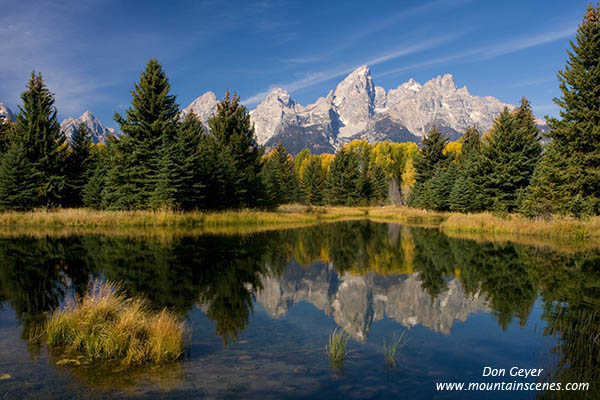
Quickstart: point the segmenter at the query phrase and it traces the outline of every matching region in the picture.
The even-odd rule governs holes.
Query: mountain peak
[[[293,101],[289,92],[281,88],[276,88],[270,91],[265,100],[260,104],[276,101],[281,103],[285,106],[290,108],[293,104]]]
[[[358,75],[365,76],[370,75],[370,70],[368,66],[366,65],[362,65],[354,70],[349,76],[352,75]]]
[[[349,137],[357,133],[365,128],[367,120],[373,115],[375,108],[375,89],[369,69],[365,64],[352,72],[341,82],[337,86],[333,94],[333,103],[343,125],[340,129],[339,136],[344,137]]]
[[[409,81],[406,82],[401,85],[401,87],[408,89],[414,92],[417,92],[421,90],[422,89],[422,85],[417,82],[412,78],[410,78]]]
[[[85,111],[79,118],[67,118],[61,122],[60,127],[65,134],[69,139],[82,122],[87,128],[91,136],[92,142],[97,143],[104,143],[108,135],[115,134],[113,129],[104,127],[102,123],[89,111]]]
[[[216,113],[217,109],[218,100],[215,94],[211,91],[208,91],[203,94],[191,102],[188,106],[181,111],[180,115],[182,119],[189,113],[192,112],[197,116],[206,129],[208,126],[208,120]]]
[[[438,87],[444,89],[455,89],[456,91],[456,87],[453,76],[452,74],[446,74],[442,75],[439,75],[428,82],[425,84],[428,85]]]
[[[13,121],[15,117],[13,113],[7,105],[1,102],[0,103],[0,119],[8,120],[9,121]]]

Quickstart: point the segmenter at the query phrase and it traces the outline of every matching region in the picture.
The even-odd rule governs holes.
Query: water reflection
[[[25,340],[34,337],[47,312],[55,308],[71,293],[82,293],[89,279],[97,277],[122,282],[129,295],[144,295],[157,308],[168,307],[186,316],[196,305],[214,322],[216,333],[226,345],[235,341],[248,325],[255,302],[259,302],[272,318],[280,318],[299,302],[309,303],[329,316],[358,341],[367,341],[373,323],[388,317],[407,327],[418,325],[448,335],[457,320],[464,321],[474,312],[490,312],[504,331],[515,321],[522,326],[527,323],[536,300],[540,297],[546,325],[543,335],[556,338],[555,359],[546,379],[554,381],[599,382],[600,344],[600,253],[592,251],[571,254],[507,243],[485,243],[449,238],[438,231],[362,221],[326,224],[302,229],[265,232],[248,235],[163,236],[159,238],[92,235],[66,237],[0,238],[0,300],[15,310]]]

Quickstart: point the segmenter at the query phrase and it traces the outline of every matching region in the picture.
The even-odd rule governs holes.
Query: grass
[[[585,220],[566,217],[558,217],[549,221],[528,219],[517,215],[509,215],[505,217],[499,217],[489,213],[467,214],[451,213],[440,225],[441,230],[445,232],[470,233],[485,233],[489,235],[497,234],[502,235],[508,234],[552,238],[561,238],[581,241],[600,238],[600,217],[592,217]]]
[[[91,360],[119,360],[126,365],[150,363],[161,363],[177,359],[183,354],[185,328],[175,315],[166,310],[155,312],[151,311],[146,300],[138,298],[128,300],[116,284],[108,282],[93,281],[84,297],[68,303],[63,309],[55,311],[50,317],[46,326],[46,343],[51,347],[81,354]]]
[[[389,342],[386,340],[384,340],[383,351],[384,349],[384,359],[386,364],[392,367],[396,367],[397,363],[396,359],[397,355],[398,349],[402,347],[407,342],[404,340],[405,330],[400,335],[394,334]]]
[[[325,350],[329,358],[332,363],[340,363],[346,358],[347,354],[347,346],[350,336],[342,330],[338,330],[337,328],[330,334],[329,338],[328,345],[325,346]]]
[[[215,228],[231,226],[242,227],[246,226],[255,227],[295,223],[313,223],[323,221],[365,216],[365,209],[346,207],[309,207],[298,205],[287,205],[280,208],[276,211],[271,212],[255,210],[241,210],[210,212],[196,211],[184,212],[168,210],[104,211],[83,208],[77,209],[40,209],[27,212],[20,212],[12,211],[0,213],[0,227],[35,227],[58,228],[66,227],[77,228],[117,227],[124,228],[137,228],[141,227],[154,228]]]
[[[577,244],[578,248],[600,248],[600,217],[593,217],[583,220],[565,217],[556,217],[548,221],[527,219],[517,215],[496,216],[490,213],[464,214],[459,213],[426,211],[403,206],[365,207],[319,207],[292,204],[280,206],[276,211],[243,210],[212,212],[193,211],[183,212],[166,210],[152,211],[102,211],[87,209],[72,209],[36,210],[28,212],[0,212],[0,236],[11,236],[32,233],[39,230],[41,234],[71,234],[75,232],[88,232],[114,234],[127,231],[136,235],[147,235],[161,230],[173,234],[197,234],[208,233],[235,234],[282,228],[295,228],[323,222],[363,219],[369,219],[380,222],[395,222],[408,225],[436,228],[451,236],[480,236],[492,241],[530,242],[534,239],[553,248],[562,244]]]

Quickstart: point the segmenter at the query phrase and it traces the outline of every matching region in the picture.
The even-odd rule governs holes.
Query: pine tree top
[[[135,89],[131,91],[132,97],[132,106],[126,112],[126,118],[115,112],[114,119],[119,125],[124,134],[140,140],[157,138],[165,134],[169,136],[173,135],[175,131],[179,114],[179,106],[176,102],[176,95],[169,95],[170,83],[162,67],[156,59],[150,59],[140,77],[139,82],[133,84]]]

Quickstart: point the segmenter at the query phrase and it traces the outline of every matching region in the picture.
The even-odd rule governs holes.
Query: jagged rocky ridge
[[[11,110],[7,105],[1,102],[0,103],[0,119],[2,119],[6,121],[14,121],[15,117],[13,112]]]
[[[116,133],[114,129],[105,127],[91,112],[85,111],[78,119],[68,118],[62,121],[60,125],[61,129],[66,135],[70,139],[77,127],[83,122],[88,129],[93,143],[104,143],[109,135],[115,135]]]
[[[255,126],[258,143],[270,147],[280,141],[294,154],[306,147],[315,153],[333,152],[353,139],[365,139],[372,143],[385,140],[397,142],[418,142],[434,125],[456,140],[468,126],[475,125],[482,133],[490,129],[495,119],[505,107],[513,109],[514,105],[503,103],[492,97],[471,96],[466,87],[457,88],[451,75],[438,76],[422,85],[412,79],[387,92],[384,88],[374,85],[369,68],[363,65],[351,73],[324,98],[320,98],[313,104],[303,106],[295,102],[287,91],[279,88],[272,90],[250,115]],[[193,110],[205,124],[216,109],[217,99],[213,92],[207,92],[183,110],[183,115]],[[536,120],[541,130],[548,129],[544,121]]]

